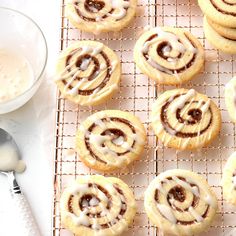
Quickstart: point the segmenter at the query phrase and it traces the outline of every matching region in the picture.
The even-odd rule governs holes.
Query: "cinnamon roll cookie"
[[[105,110],[94,114],[89,117],[81,124],[76,137],[76,149],[79,154],[80,159],[89,167],[99,171],[109,172],[116,169],[125,167],[138,158],[139,158],[144,148],[146,138],[145,129],[143,125],[138,118],[130,114],[130,113],[117,110]]]
[[[232,79],[226,84],[225,89],[225,101],[228,112],[231,119],[235,124],[236,122],[236,77],[235,77]]]
[[[199,5],[201,9],[206,16],[208,18],[219,25],[226,26],[224,27],[231,28],[236,28],[236,1],[234,0],[198,0]]]
[[[132,192],[126,184],[118,178],[110,177],[105,177],[98,175],[92,176],[81,176],[76,181],[66,188],[62,194],[60,202],[61,215],[61,219],[64,226],[76,235],[80,236],[84,235],[89,236],[114,236],[121,235],[128,227],[132,222],[136,212],[136,205],[134,196]]]
[[[236,205],[236,152],[234,152],[230,157],[227,162],[224,169],[223,174],[222,182],[224,198],[230,203]]]
[[[93,33],[98,34],[102,32],[114,31],[118,31],[128,25],[134,17],[135,15],[137,4],[137,0],[68,0],[65,9],[67,17],[74,26],[81,30]]]
[[[70,46],[61,54],[57,64],[57,74],[56,83],[63,97],[64,97],[78,104],[86,106],[100,104],[112,96],[114,92],[118,90],[118,86],[121,75],[121,64],[116,54],[102,43],[93,41],[80,41]]]
[[[160,95],[153,107],[152,114],[152,126],[157,136],[164,145],[170,147],[182,150],[189,149],[189,150],[203,147],[210,143],[219,133],[221,126],[221,114],[216,104],[205,95],[198,93],[193,89],[189,90],[185,89],[176,89],[167,91]]]
[[[135,46],[134,53],[134,59],[137,65],[142,72],[159,83],[160,84],[174,85],[189,81],[200,72],[203,67],[204,61],[204,49],[200,43],[191,33],[178,28],[166,27],[160,28],[155,28],[145,32],[138,40]]]
[[[229,29],[221,27],[217,27],[214,23],[208,23],[210,22],[205,16],[204,21],[204,29],[205,35],[210,44],[217,49],[221,50],[222,52],[232,54],[236,54],[236,39],[234,38],[235,36],[236,28],[234,29]],[[229,33],[227,34],[227,36],[225,32]],[[218,32],[217,30],[218,28]]]
[[[200,176],[190,171],[184,170],[170,170],[162,173],[152,181],[145,193],[144,203],[146,212],[152,223],[161,229],[166,234],[186,236],[194,235],[204,231],[209,227],[213,220],[218,207],[216,197],[206,181]]]
[[[236,28],[231,28],[225,27],[214,22],[208,18],[207,19],[207,23],[219,34],[223,37],[227,39],[236,40]]]

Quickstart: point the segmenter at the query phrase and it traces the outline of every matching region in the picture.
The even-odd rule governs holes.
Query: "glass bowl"
[[[7,113],[17,109],[26,103],[35,93],[39,87],[42,81],[47,61],[48,54],[47,43],[44,35],[42,31],[38,25],[29,17],[19,11],[7,8],[0,7],[0,49],[10,49],[11,51],[15,51],[29,62],[33,75],[33,81],[27,90],[10,100],[4,101],[0,101],[0,114]]]

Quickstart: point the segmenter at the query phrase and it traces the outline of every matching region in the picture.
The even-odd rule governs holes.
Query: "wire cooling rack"
[[[148,139],[144,153],[141,158],[128,168],[111,174],[124,180],[134,192],[138,206],[138,210],[132,226],[123,235],[147,236],[162,235],[156,228],[151,225],[144,211],[143,204],[143,193],[152,179],[159,173],[168,169],[181,168],[192,170],[204,176],[217,194],[220,207],[215,221],[207,233],[201,234],[207,236],[236,236],[236,208],[229,205],[223,198],[220,183],[223,167],[230,154],[234,151],[236,144],[236,134],[235,125],[230,122],[224,103],[224,85],[235,74],[235,67],[234,56],[222,54],[210,46],[205,38],[202,26],[203,17],[196,0],[139,0],[137,15],[133,23],[119,33],[107,33],[96,36],[79,31],[70,25],[64,14],[65,1],[62,0],[61,13],[61,50],[65,49],[69,44],[77,40],[84,39],[98,40],[112,48],[121,58],[123,72],[119,92],[109,101],[103,105],[89,108],[78,106],[67,101],[58,94],[57,105],[56,153],[55,158],[55,186],[53,228],[53,236],[67,236],[72,235],[61,224],[59,205],[60,193],[68,183],[80,175],[97,173],[83,166],[74,150],[74,144],[75,134],[81,121],[94,112],[106,109],[119,109],[131,112],[140,118],[146,127]],[[198,91],[206,94],[216,102],[220,108],[223,118],[223,123],[221,132],[217,139],[209,146],[197,152],[183,151],[179,152],[165,147],[158,141],[149,126],[151,108],[154,101],[161,92],[174,87],[168,86],[158,86],[138,70],[133,60],[133,48],[137,39],[146,27],[164,26],[163,25],[180,27],[190,31],[197,36],[205,48],[206,54],[205,70],[194,80],[182,86],[188,88],[194,88]]]

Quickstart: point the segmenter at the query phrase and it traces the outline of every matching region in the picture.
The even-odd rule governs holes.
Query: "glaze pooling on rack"
[[[143,126],[139,123],[135,123],[137,122],[136,118],[133,120],[134,117],[124,112],[118,111],[104,111],[93,115],[83,122],[81,125],[77,135],[77,141],[78,151],[80,155],[85,158],[91,165],[95,165],[95,169],[98,164],[109,165],[113,168],[119,168],[130,163],[134,159],[140,155],[142,147],[144,146],[145,138],[145,132]]]
[[[94,235],[116,235],[126,230],[135,213],[136,207],[135,200],[131,198],[133,197],[132,193],[128,188],[128,186],[121,181],[115,178],[108,178],[97,175],[95,176],[86,176],[79,179],[70,187],[66,189],[62,196],[61,205],[62,215],[66,225],[69,221],[68,220],[72,220],[73,227],[72,231],[77,234],[81,233],[90,232],[93,230]],[[86,226],[86,229],[82,228]]]
[[[196,228],[198,228],[198,224],[203,224],[202,227],[209,226],[209,219],[212,220],[217,210],[217,200],[215,195],[211,191],[206,182],[198,175],[192,172],[184,170],[171,170],[162,173],[152,182],[145,193],[145,208],[150,218],[153,222],[167,233],[171,233],[173,231],[175,235],[192,235],[197,233]]]

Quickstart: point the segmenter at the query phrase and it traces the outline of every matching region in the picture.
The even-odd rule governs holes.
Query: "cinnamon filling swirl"
[[[172,47],[170,43],[171,42],[165,41],[161,43],[160,43],[157,48],[156,51],[158,56],[165,60],[169,63],[168,59],[176,59],[181,60],[184,54],[180,52],[179,52],[178,56],[174,58],[166,56],[164,53],[164,51],[167,47],[170,52],[172,49]],[[191,58],[183,67],[176,69],[166,68],[173,74],[174,74],[183,72],[189,68],[193,65],[196,59],[196,55],[194,52]],[[196,49],[197,48],[196,46],[188,36],[188,35],[184,33],[185,36],[190,43],[192,47]],[[148,38],[145,43],[149,42],[153,40],[157,37],[158,37],[158,34],[154,34]],[[143,55],[147,61],[150,57],[147,51]],[[180,39],[179,38],[179,43],[182,43]],[[161,72],[165,73],[167,72],[163,71]],[[155,63],[159,64],[156,62],[155,62]],[[167,32],[170,33],[172,32]]]
[[[217,4],[214,0],[210,0],[210,1],[216,10],[222,13],[227,15],[236,16],[236,13],[234,12],[227,11],[223,9],[219,6]],[[222,0],[223,3],[226,4],[230,6],[236,6],[236,3],[230,3],[225,0]]]
[[[119,187],[118,185],[114,184],[113,185],[114,188],[120,196],[122,200],[121,201],[121,207],[119,213],[115,218],[104,224],[100,225],[100,228],[103,229],[109,228],[116,222],[120,221],[121,217],[126,213],[127,209],[127,205],[125,197],[123,192]],[[78,206],[81,211],[88,210],[89,210],[93,207],[94,207],[98,206],[101,201],[95,194],[85,194],[79,199]],[[106,189],[99,185],[94,183],[89,183],[87,187],[92,188],[99,190],[97,191],[100,191],[107,197],[108,201],[106,205],[103,210],[104,211],[104,209],[108,211],[110,211],[111,210],[113,206],[112,197]],[[104,217],[104,212],[101,211],[100,212],[92,213],[88,212],[86,215],[90,218],[94,218],[95,219],[99,218]],[[72,195],[71,195],[68,202],[68,208],[70,213],[75,215],[77,216],[73,209],[73,205],[72,204],[74,196]],[[97,199],[96,200],[96,204],[91,204],[91,200]],[[92,228],[92,225],[89,225],[88,228]]]
[[[106,7],[106,3],[102,1],[94,0],[85,0],[84,5],[85,10],[89,12],[89,13],[93,13],[95,14],[101,12]],[[98,18],[94,17],[95,18],[85,16],[81,10],[80,11],[79,4],[80,3],[79,1],[75,1],[74,3],[76,12],[80,18],[84,20],[85,21],[92,22],[96,22]],[[99,17],[99,20],[103,19],[103,20],[107,18],[112,15],[112,13],[116,10],[111,4],[110,8],[112,8],[107,13],[103,13],[103,15]],[[127,13],[128,8],[129,7],[124,7],[124,9]],[[125,2],[129,2],[129,0],[124,0]],[[119,21],[119,19],[114,19],[117,21]]]
[[[103,136],[107,135],[112,136],[111,142],[112,142],[117,145],[114,141],[115,140],[119,137],[122,137],[125,142],[127,140],[127,136],[126,135],[122,130],[115,128],[105,129],[101,134],[101,136]],[[130,122],[124,119],[115,117],[110,117],[112,118],[104,118],[100,120],[105,124],[107,122],[115,122],[122,123],[128,126],[135,135],[136,133],[136,131],[133,125],[130,124]],[[105,164],[107,163],[103,160],[92,150],[90,141],[89,140],[89,136],[87,136],[86,138],[85,136],[85,141],[86,147],[89,151],[91,155],[94,158],[98,161],[103,163]],[[94,123],[88,128],[88,132],[92,134],[93,130],[96,126],[96,124]],[[129,150],[123,152],[116,153],[117,157],[125,155],[131,151]],[[135,146],[136,141],[134,140],[132,144],[131,149]]]
[[[105,5],[106,4],[102,1],[92,0],[86,0],[84,4],[86,10],[89,12],[95,13],[103,9]]]
[[[94,93],[94,91],[99,89],[100,90],[104,88],[110,79],[112,72],[112,68],[111,63],[107,55],[102,51],[100,54],[103,58],[105,62],[106,66],[106,70],[104,79],[103,80],[99,85],[92,89],[82,90],[78,89],[77,94],[79,95],[88,96]],[[86,77],[88,81],[91,81],[95,79],[99,74],[100,69],[100,65],[98,60],[97,58],[93,56],[88,54],[84,54],[84,55],[79,56],[77,60],[75,65],[78,70],[84,71],[85,69],[81,66],[84,60],[89,60],[89,64],[91,64],[92,63],[94,67],[88,77]],[[67,69],[68,74],[71,73],[72,69],[70,66],[72,62],[73,57],[77,54],[76,53],[80,51],[82,49],[75,49],[67,56],[66,60],[66,64],[65,66]],[[80,82],[83,78],[79,76],[76,76],[76,72],[71,76],[75,76],[74,80],[75,81]],[[62,81],[66,87],[68,82],[64,79]],[[72,91],[73,87],[71,84],[67,87]]]
[[[183,95],[178,95],[174,96],[172,100],[168,100],[162,107],[161,112],[161,116],[160,114],[162,124],[166,132],[170,133],[170,129],[175,135],[175,136],[183,138],[191,138],[196,137],[205,133],[211,125],[212,123],[212,118],[213,116],[211,108],[209,108],[211,115],[209,122],[205,128],[197,132],[192,132],[194,133],[187,132],[185,133],[177,130],[169,124],[167,115],[167,111],[172,102],[179,97],[186,94],[181,94]],[[184,107],[190,103],[188,100],[184,105],[182,109],[178,108],[176,112],[176,119],[177,119],[179,123],[186,125],[194,125],[201,122],[202,118],[202,112],[201,110],[197,108],[188,110],[189,119],[184,119],[181,115],[181,111],[186,108]],[[200,102],[198,101],[191,101],[191,104],[197,104]],[[205,102],[202,103],[205,104]]]
[[[169,205],[174,211],[183,212],[187,212],[189,211],[189,207],[191,207],[195,208],[198,204],[201,198],[195,195],[194,195],[190,206],[188,206],[185,208],[180,208],[176,206],[175,205],[174,201],[176,201],[182,203],[186,200],[186,191],[182,185],[176,184],[177,185],[172,188],[171,188],[167,194],[166,198]],[[197,222],[197,220],[185,221],[181,220],[177,220],[176,223],[177,224],[185,225],[189,225],[193,224]],[[194,184],[188,182],[185,178],[178,176],[177,178],[182,181],[186,182],[190,186],[196,188],[200,193],[200,190],[198,186]],[[160,189],[156,189],[155,194],[155,200],[158,205],[160,203],[160,199],[159,195],[161,194],[159,190]],[[209,205],[207,205],[205,210],[203,214],[201,216],[202,218],[206,218],[209,210]],[[171,177],[167,178],[169,181],[174,180],[172,179],[174,178]],[[166,183],[163,181],[162,180],[161,185],[163,185]],[[163,217],[165,217],[164,214]]]

